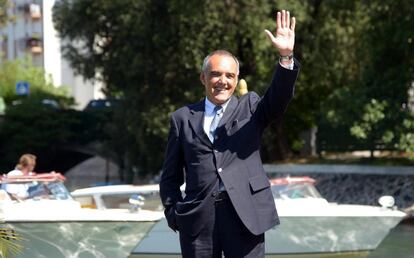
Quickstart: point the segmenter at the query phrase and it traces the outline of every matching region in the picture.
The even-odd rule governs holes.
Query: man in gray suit
[[[226,257],[264,257],[264,232],[279,223],[278,217],[268,179],[263,168],[260,156],[260,143],[263,130],[270,122],[280,120],[293,96],[294,86],[299,70],[299,64],[293,57],[295,18],[290,18],[290,13],[284,10],[276,14],[277,28],[275,35],[266,30],[266,34],[280,55],[271,83],[264,96],[260,97],[252,91],[238,99],[232,95],[238,82],[239,62],[231,53],[223,50],[214,51],[205,58],[200,76],[201,81],[205,88],[206,98],[197,103],[180,108],[172,114],[170,130],[160,185],[160,192],[168,224],[174,231],[179,231],[181,248],[183,257],[222,257],[223,252]],[[180,186],[186,182],[185,195],[181,193]]]

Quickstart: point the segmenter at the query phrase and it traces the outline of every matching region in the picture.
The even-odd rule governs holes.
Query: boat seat
[[[0,201],[11,201],[11,199],[9,195],[4,189],[0,189]]]

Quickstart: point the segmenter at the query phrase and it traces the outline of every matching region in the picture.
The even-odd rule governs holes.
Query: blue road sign
[[[22,81],[20,81],[16,83],[16,94],[19,95],[29,95],[29,88],[30,84],[28,82]]]

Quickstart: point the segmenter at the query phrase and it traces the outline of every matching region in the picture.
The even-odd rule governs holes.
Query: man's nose
[[[224,84],[225,82],[226,84],[226,76],[225,75],[221,75],[219,78],[219,82]]]

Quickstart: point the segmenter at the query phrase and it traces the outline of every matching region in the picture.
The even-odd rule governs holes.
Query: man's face
[[[36,163],[31,163],[28,167],[29,172],[33,172],[36,165]]]
[[[216,105],[220,105],[224,103],[232,96],[237,85],[238,79],[238,69],[236,61],[232,57],[223,55],[212,55],[209,60],[209,64],[206,71],[201,72],[200,79],[202,83],[205,87],[205,93],[209,101],[210,101]]]

